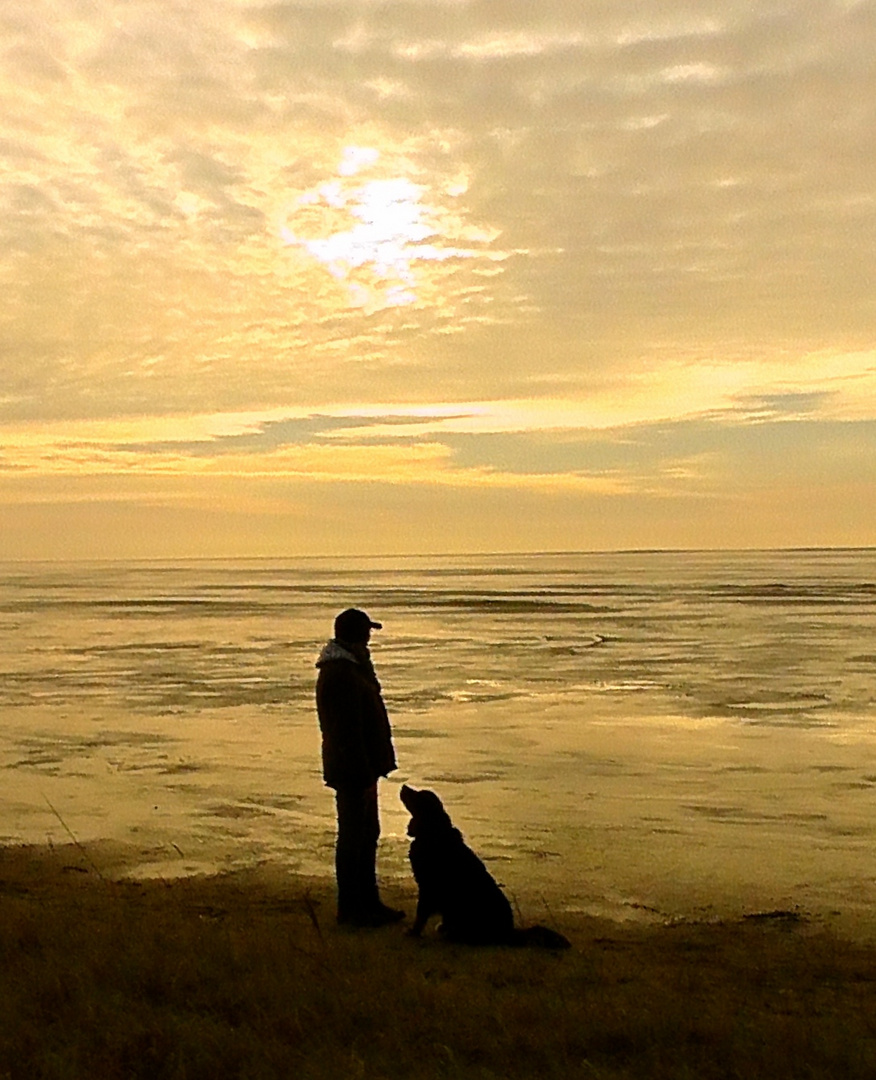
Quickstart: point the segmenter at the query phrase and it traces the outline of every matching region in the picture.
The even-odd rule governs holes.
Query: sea
[[[876,548],[766,551],[665,551],[209,561],[2,564],[0,574],[0,843],[75,844],[115,874],[161,878],[270,864],[302,875],[332,875],[335,804],[322,781],[314,701],[315,661],[339,610],[358,605],[384,624],[371,649],[391,717],[399,769],[381,783],[380,877],[389,888],[409,887],[407,815],[397,796],[401,783],[433,789],[525,918],[563,910],[626,919],[721,918],[779,910],[865,920],[876,915]]]

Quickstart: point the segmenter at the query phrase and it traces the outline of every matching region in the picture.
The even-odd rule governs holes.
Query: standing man
[[[399,921],[405,914],[381,903],[376,878],[376,857],[380,829],[378,811],[378,780],[397,768],[388,716],[368,648],[372,630],[383,626],[355,607],[341,612],[334,621],[334,636],[323,648],[317,662],[316,705],[322,737],[323,774],[326,785],[335,789],[337,813],[336,871],[339,923],[357,926],[379,926]]]

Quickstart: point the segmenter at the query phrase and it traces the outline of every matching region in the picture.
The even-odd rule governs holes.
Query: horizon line
[[[520,557],[547,557],[601,555],[700,554],[783,553],[850,552],[876,552],[876,544],[859,545],[798,545],[783,547],[665,547],[526,550],[484,550],[432,552],[346,553],[242,555],[238,554],[218,555],[94,556],[81,556],[30,558],[0,558],[0,565],[139,563],[248,562],[289,561],[323,561],[335,559],[375,560],[396,559],[400,560],[429,559]]]

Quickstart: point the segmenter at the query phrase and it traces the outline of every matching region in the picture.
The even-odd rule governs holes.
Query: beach
[[[0,586],[2,817],[0,821],[0,1075],[15,1080],[379,1077],[388,1080],[559,1078],[745,1080],[869,1080],[876,1069],[876,878],[871,863],[876,762],[873,553],[469,559],[435,564],[262,564],[8,568]],[[403,925],[355,933],[336,925],[333,877],[334,804],[320,774],[312,667],[336,609],[357,602],[385,622],[372,647],[393,724],[399,769],[382,781],[379,869],[383,897],[409,916]],[[544,924],[567,936],[571,949],[469,949],[443,942],[433,923],[421,941],[405,936],[416,902],[399,787],[404,782],[438,791],[453,819],[510,897],[518,925]]]
[[[163,879],[266,865],[322,879],[331,873],[334,828],[332,795],[322,784],[313,696],[314,662],[337,608],[357,602],[385,621],[372,649],[393,722],[399,769],[381,784],[381,874],[388,883],[408,883],[406,815],[396,795],[401,782],[436,789],[468,840],[512,896],[525,905],[543,898],[556,910],[624,921],[735,918],[757,910],[794,909],[844,925],[867,927],[876,904],[872,804],[876,779],[876,658],[871,650],[876,618],[876,559],[871,551],[790,553],[677,553],[321,562],[6,566],[0,596],[4,676],[0,690],[0,759],[5,770],[1,838],[8,844],[110,843],[124,858],[112,873]]]

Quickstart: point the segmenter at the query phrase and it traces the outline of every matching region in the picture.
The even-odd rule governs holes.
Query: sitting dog
[[[543,926],[515,929],[511,905],[499,886],[480,859],[466,844],[459,830],[455,828],[439,797],[430,790],[418,790],[403,784],[400,793],[401,800],[412,816],[406,832],[412,837],[409,855],[412,869],[419,890],[415,921],[409,933],[419,937],[433,913],[442,915],[441,934],[449,940],[470,945],[537,945],[549,948],[568,948],[571,943],[562,935]]]

